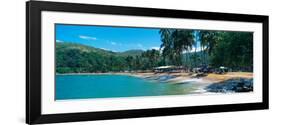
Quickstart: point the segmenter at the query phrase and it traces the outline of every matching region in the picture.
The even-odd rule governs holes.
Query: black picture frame
[[[29,1],[26,4],[26,123],[29,124],[52,123],[81,121],[110,119],[129,118],[160,116],[175,115],[192,114],[203,113],[224,112],[249,110],[268,109],[269,107],[269,90],[268,86],[269,82],[268,76],[269,66],[268,50],[269,46],[269,17],[262,15],[233,14],[227,13],[205,12],[176,10],[160,9],[146,8],[128,7],[97,5],[70,3],[55,2]],[[263,91],[262,102],[258,103],[227,104],[223,105],[198,106],[184,107],[155,108],[151,109],[124,110],[118,111],[109,111],[78,113],[52,114],[48,115],[43,115],[41,111],[41,41],[41,11],[77,12],[82,13],[98,13],[103,14],[126,15],[160,17],[180,18],[187,19],[202,19],[209,20],[232,21],[253,22],[262,23],[262,40],[263,52],[262,59],[263,57],[262,89]]]

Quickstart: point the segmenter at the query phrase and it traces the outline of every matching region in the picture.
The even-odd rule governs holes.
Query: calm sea
[[[187,83],[181,84],[171,84],[159,82],[131,76],[121,75],[56,75],[55,96],[56,100],[75,99],[79,99],[102,98],[124,97],[147,96],[171,95],[188,94],[195,90],[196,87],[192,84]]]

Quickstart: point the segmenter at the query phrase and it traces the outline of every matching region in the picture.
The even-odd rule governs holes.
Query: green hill
[[[97,72],[116,71],[120,71],[128,68],[128,56],[132,56],[131,58],[137,55],[142,55],[140,54],[144,51],[140,50],[131,50],[123,52],[114,52],[89,46],[84,45],[75,43],[69,43],[64,42],[60,43],[56,43],[56,72],[59,73],[71,73],[80,72],[78,73],[85,72]]]
[[[82,52],[86,52],[87,53],[92,52],[101,54],[108,55],[117,54],[111,51],[106,50],[93,47],[89,46],[76,43],[62,42],[60,43],[56,43],[56,51],[65,51],[74,50],[78,50]]]
[[[100,54],[104,55],[108,55],[125,56],[135,56],[140,55],[145,51],[141,50],[129,50],[122,52],[115,52],[107,50],[102,49],[89,46],[76,43],[62,42],[60,43],[56,43],[56,51],[62,51],[75,50],[79,50],[79,51],[88,53],[91,52]]]
[[[119,55],[126,56],[135,56],[140,55],[145,51],[141,50],[127,50],[129,51],[120,52]]]

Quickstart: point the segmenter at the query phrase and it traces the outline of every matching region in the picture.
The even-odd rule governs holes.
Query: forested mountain
[[[129,50],[122,52],[118,53],[119,55],[124,56],[139,56],[145,51],[141,50],[135,49],[137,50]]]
[[[56,45],[56,51],[60,52],[65,51],[74,50],[78,50],[82,52],[92,52],[101,54],[106,55],[110,55],[115,54],[114,52],[106,50],[93,47],[81,44],[76,43],[64,42],[57,42]]]
[[[152,57],[150,53],[145,53],[145,51],[141,50],[130,50],[123,52],[114,52],[106,50],[88,46],[80,44],[74,43],[60,42],[62,43],[56,43],[56,72],[59,73],[71,73],[94,72],[99,72],[116,71],[116,72],[135,69],[147,69],[157,65],[151,63],[155,63],[156,60],[152,61],[151,59],[148,59],[148,56]],[[152,51],[156,53],[156,50]]]

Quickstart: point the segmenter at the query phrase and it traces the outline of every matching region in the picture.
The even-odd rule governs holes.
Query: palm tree
[[[193,58],[194,60],[195,65],[193,66],[197,67],[197,61],[199,58],[198,59],[197,48],[198,43],[200,40],[200,31],[199,30],[195,30],[193,33],[194,39],[193,37],[194,41],[192,45],[193,47],[194,45],[195,50],[193,55],[196,56]]]
[[[184,49],[184,42],[183,38],[184,38],[181,30],[175,30],[171,35],[173,43],[172,45],[173,45],[172,47],[174,51],[174,55],[176,58],[175,57],[176,61],[176,65],[180,65],[181,63],[180,64],[181,60],[181,56],[182,52]]]
[[[165,57],[167,56],[172,63],[176,65],[180,65],[182,61],[181,58],[183,51],[189,52],[191,50],[194,43],[193,35],[193,31],[192,30],[188,30],[170,29],[162,29],[158,32],[161,34],[161,39],[162,43],[160,48],[163,49],[163,56]],[[188,58],[187,59],[188,54],[184,54],[186,55],[186,63]]]
[[[200,34],[201,45],[201,49],[205,49],[203,50],[202,50],[204,54],[204,65],[208,64],[207,63],[207,54],[210,55],[214,47],[216,41],[215,39],[216,35],[216,31],[201,31]]]
[[[186,66],[188,66],[187,62],[189,62],[186,60],[189,60],[190,63],[190,57],[188,53],[192,50],[192,48],[195,43],[193,31],[194,32],[193,30],[180,30],[179,33],[178,38],[180,42],[181,40],[180,45],[181,46],[184,51],[185,49],[186,54],[185,52],[185,58]]]
[[[203,58],[204,62],[204,65],[206,65],[206,51],[205,47],[208,46],[208,33],[209,35],[208,31],[200,31],[200,38],[201,44],[200,42],[201,50],[203,53],[203,54],[204,60]]]
[[[160,50],[162,50],[162,53],[164,60],[166,66],[168,63],[171,63],[165,59],[167,59],[167,56],[169,60],[173,60],[173,54],[172,39],[171,35],[172,33],[172,29],[160,29],[159,33],[161,34],[161,39],[162,43],[160,47]]]
[[[207,59],[207,53],[209,56],[212,52],[217,42],[220,38],[219,36],[220,32],[216,31],[202,31],[200,32],[201,48],[205,50],[203,50],[204,56],[204,62],[205,60],[204,64],[206,65],[208,63],[206,57]]]

